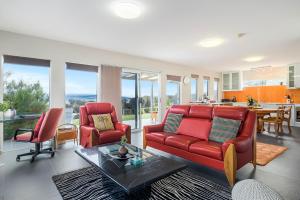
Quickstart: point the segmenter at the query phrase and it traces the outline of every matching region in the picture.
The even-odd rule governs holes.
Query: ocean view
[[[97,97],[97,95],[89,94],[67,94],[66,97],[66,101],[68,101],[72,99],[73,100],[88,101],[96,101]]]

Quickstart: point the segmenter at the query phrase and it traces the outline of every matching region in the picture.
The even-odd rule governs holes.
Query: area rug
[[[227,187],[220,185],[202,177],[199,173],[190,169],[185,169],[158,181],[143,190],[129,196],[123,191],[121,187],[116,184],[94,167],[89,167],[63,174],[54,176],[52,178],[59,192],[64,200],[98,200],[102,199],[117,200],[121,199],[152,200],[163,200],[169,199],[173,200],[192,199],[206,200],[210,199],[217,200],[226,200],[231,199],[231,190]]]
[[[258,165],[264,166],[277,157],[283,153],[288,149],[287,147],[274,145],[263,143],[257,142],[256,145],[256,150],[257,154],[256,161]]]

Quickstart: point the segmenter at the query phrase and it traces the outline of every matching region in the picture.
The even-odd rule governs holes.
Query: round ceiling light
[[[244,59],[244,61],[249,62],[257,62],[262,60],[265,58],[262,56],[252,56],[254,57],[249,57]]]
[[[120,2],[115,2],[112,6],[113,12],[119,17],[126,19],[132,19],[136,18],[140,16],[142,12],[142,7],[135,2],[131,1],[122,1]]]
[[[214,47],[218,46],[224,43],[224,39],[220,38],[209,38],[205,39],[199,42],[199,45],[203,47],[208,47],[206,48]]]

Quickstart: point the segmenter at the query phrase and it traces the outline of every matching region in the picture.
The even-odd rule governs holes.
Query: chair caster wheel
[[[35,159],[35,157],[32,157],[30,161],[30,163],[33,163]]]
[[[52,152],[51,154],[51,158],[54,157],[55,153],[56,152]]]
[[[16,158],[17,163],[18,162],[20,161],[20,157],[18,155]]]

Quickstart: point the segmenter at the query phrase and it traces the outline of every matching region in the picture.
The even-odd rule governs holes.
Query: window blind
[[[46,67],[50,67],[50,60],[42,59],[33,58],[25,57],[16,56],[8,55],[4,55],[4,63],[16,64],[27,65],[33,66]]]
[[[199,77],[199,75],[193,74],[191,74],[191,78],[198,79]]]
[[[210,77],[208,76],[203,76],[203,79],[206,80],[210,80]]]
[[[181,77],[179,76],[171,75],[167,75],[167,80],[180,82],[181,81]]]
[[[68,62],[66,63],[67,69],[76,70],[82,71],[95,72],[97,73],[98,71],[98,66],[88,65],[84,64],[80,64]]]

